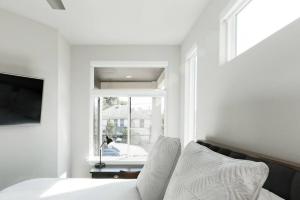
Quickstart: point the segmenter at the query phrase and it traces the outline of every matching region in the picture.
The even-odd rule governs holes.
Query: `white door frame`
[[[190,140],[192,139],[196,139],[197,121],[196,123],[197,117],[197,64],[197,46],[194,46],[187,54],[185,58],[185,74],[184,84],[185,89],[184,110],[184,128],[183,141],[183,145],[187,145]],[[194,64],[195,64],[191,69],[191,62],[194,57],[195,57]]]

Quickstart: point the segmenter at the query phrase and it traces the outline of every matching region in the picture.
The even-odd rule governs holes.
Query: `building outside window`
[[[144,125],[145,119],[140,119],[140,128],[144,128]]]
[[[120,119],[120,127],[124,127],[124,119]]]

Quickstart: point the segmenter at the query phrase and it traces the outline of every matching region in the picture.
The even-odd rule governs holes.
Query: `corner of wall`
[[[70,120],[71,116],[70,103],[71,87],[70,80],[71,73],[70,64],[71,51],[70,46],[60,33],[58,33],[58,41],[57,45],[58,59],[58,69],[57,73],[58,79],[58,94],[57,99],[58,103],[57,122],[58,126],[57,127],[57,176],[61,178],[71,177],[71,133],[70,126],[71,122]]]

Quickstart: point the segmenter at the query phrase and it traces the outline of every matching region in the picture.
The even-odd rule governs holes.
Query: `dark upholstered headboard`
[[[197,143],[207,147],[210,149],[223,155],[237,159],[242,159],[256,161],[263,162],[267,164],[269,168],[269,175],[263,187],[286,200],[300,200],[300,170],[297,166],[293,166],[280,162],[258,156],[254,156],[246,153],[242,153],[238,151],[232,150],[235,148],[225,148],[208,141],[197,141]]]

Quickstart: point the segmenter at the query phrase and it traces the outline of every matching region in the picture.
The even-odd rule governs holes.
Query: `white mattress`
[[[139,196],[138,192],[136,188],[136,180],[108,179],[34,179],[32,180],[26,181],[12,186],[0,192],[0,200],[141,200]]]

